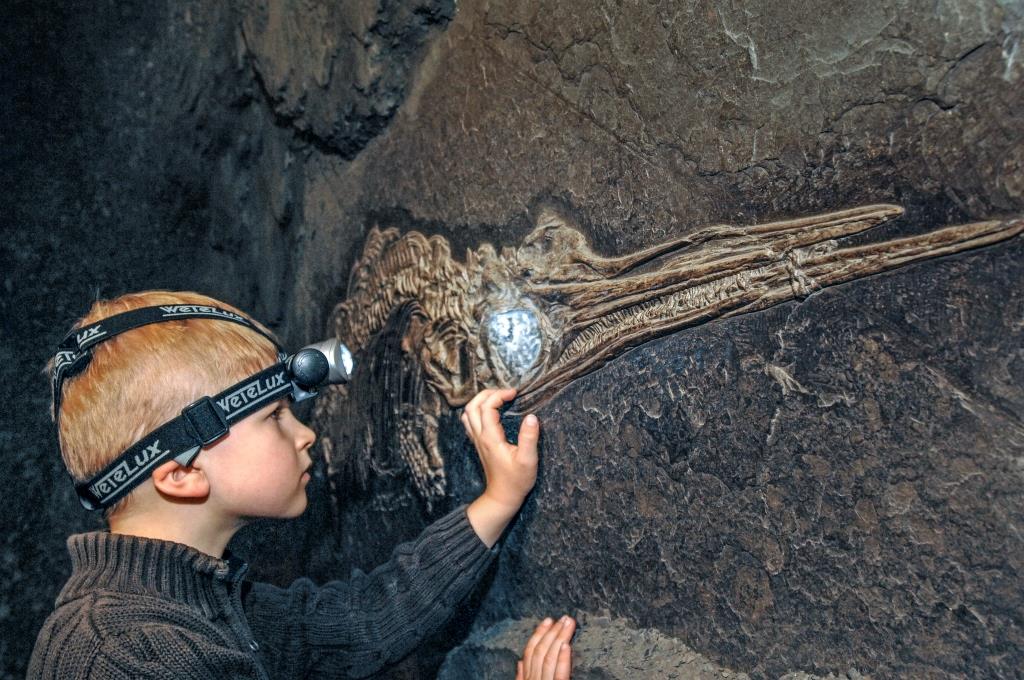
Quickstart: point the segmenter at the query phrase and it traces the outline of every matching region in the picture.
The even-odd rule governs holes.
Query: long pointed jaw
[[[706,228],[684,238],[621,258],[603,258],[591,252],[580,239],[569,239],[570,249],[549,256],[544,264],[552,271],[544,283],[527,283],[522,293],[561,311],[553,322],[554,333],[540,365],[526,375],[518,390],[514,411],[525,412],[545,402],[573,380],[593,371],[626,350],[670,332],[718,318],[759,310],[791,299],[804,297],[819,289],[927,259],[999,242],[1024,232],[1024,219],[980,222],[953,226],[914,236],[841,249],[834,240],[857,234],[903,214],[902,208],[892,205],[874,205],[822,215],[743,228],[723,225]],[[573,269],[578,273],[574,281],[566,281]]]

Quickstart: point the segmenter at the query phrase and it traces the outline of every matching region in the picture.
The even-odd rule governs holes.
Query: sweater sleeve
[[[363,678],[400,659],[448,621],[458,604],[466,597],[493,561],[498,548],[488,549],[470,525],[463,505],[426,528],[416,540],[396,546],[389,561],[367,575],[355,569],[349,581],[331,581],[319,587],[307,578],[298,579],[286,589],[255,582],[244,599],[245,613],[272,677],[313,675],[326,678]]]

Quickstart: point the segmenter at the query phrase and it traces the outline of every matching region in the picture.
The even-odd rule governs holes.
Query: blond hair
[[[218,319],[194,318],[153,323],[128,331],[92,347],[92,359],[84,371],[64,381],[59,413],[52,414],[59,432],[62,460],[77,483],[91,478],[140,438],[180,413],[183,408],[204,395],[212,395],[275,362],[278,353],[272,342],[240,324]],[[142,307],[173,304],[216,306],[247,316],[238,309],[212,298],[194,292],[146,291],[95,302],[87,314],[75,323],[76,329],[114,315]],[[130,494],[107,511],[107,517],[123,510],[134,494]],[[46,369],[52,371],[52,358]]]

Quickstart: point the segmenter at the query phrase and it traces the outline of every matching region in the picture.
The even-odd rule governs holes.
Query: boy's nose
[[[316,439],[316,435],[314,431],[303,423],[297,420],[298,428],[296,435],[296,442],[298,450],[305,450],[312,446]]]

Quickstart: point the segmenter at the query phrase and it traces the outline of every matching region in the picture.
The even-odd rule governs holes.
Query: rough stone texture
[[[607,609],[642,626],[663,629],[720,663],[769,678],[796,669],[822,673],[842,670],[846,663],[881,676],[1012,676],[1020,661],[1021,555],[1014,526],[1020,511],[1021,402],[1019,336],[1013,331],[1024,297],[1011,293],[1005,307],[971,295],[989,275],[1007,276],[1020,268],[1021,245],[884,276],[872,286],[847,286],[753,317],[736,319],[653,343],[604,368],[604,374],[580,381],[540,416],[551,424],[543,447],[548,459],[540,491],[511,538],[498,581],[510,587],[492,610]]]
[[[714,222],[753,223],[877,202],[904,204],[907,218],[858,239],[898,236],[953,223],[1024,214],[1024,69],[1020,55],[1024,10],[1012,0],[773,3],[543,0],[452,2],[239,3],[196,0],[180,3],[106,2],[52,9],[24,1],[2,27],[3,83],[16,104],[2,131],[0,178],[13,200],[5,204],[2,254],[5,417],[0,440],[8,465],[0,605],[3,677],[21,676],[33,637],[66,573],[63,536],[93,525],[77,507],[49,442],[45,379],[36,376],[54,342],[91,297],[151,286],[188,287],[224,297],[266,320],[292,345],[319,335],[371,224],[446,235],[456,253],[485,241],[507,246],[523,239],[536,207],[553,201],[575,215],[602,254],[622,254]],[[1016,677],[1024,664],[1021,457],[1024,446],[1022,239],[854,282],[760,313],[694,328],[639,347],[574,385],[543,409],[542,469],[537,489],[506,541],[499,568],[467,614],[391,677],[431,678],[452,645],[501,621],[569,612],[603,612],[634,631],[605,633],[617,645],[639,633],[671,638],[716,666],[756,678],[858,671],[874,677]],[[233,548],[254,560],[255,575],[282,582],[305,572],[324,579],[373,564],[430,520],[416,504],[386,516],[355,496],[336,514],[320,469],[310,486],[311,508],[302,520],[248,529]],[[479,469],[454,412],[440,422],[453,496],[438,512],[479,492]],[[457,654],[474,664],[472,644]]]
[[[700,327],[642,346],[577,384],[539,412],[544,426],[542,478],[511,536],[476,625],[570,610],[603,611],[677,638],[715,663],[755,677],[843,672],[851,666],[880,677],[1013,677],[1022,663],[1021,520],[1021,247],[1021,240],[852,283],[762,313]],[[349,170],[362,178],[361,212],[382,224],[445,234],[456,252],[484,241],[515,245],[530,227],[530,211],[549,200],[572,209],[601,251],[619,255],[714,222],[751,223],[880,201],[907,205],[907,218],[858,240],[896,236],[981,217],[1020,214],[1021,135],[1020,7],[993,3],[832,3],[811,9],[793,4],[512,2],[467,5],[426,57],[408,100],[389,129]],[[340,518],[343,536],[326,540],[319,557],[372,563],[389,543],[414,532],[420,523],[375,511],[371,500],[351,500]],[[455,497],[471,497],[480,480],[454,414],[442,424]]]
[[[358,2],[290,4],[258,0],[249,3],[242,12],[239,35],[257,82],[278,123],[292,127],[300,137],[326,153],[338,153],[349,159],[385,128],[403,99],[410,68],[415,65],[422,42],[438,28],[443,28],[454,15],[454,0],[399,2],[364,0]]]

